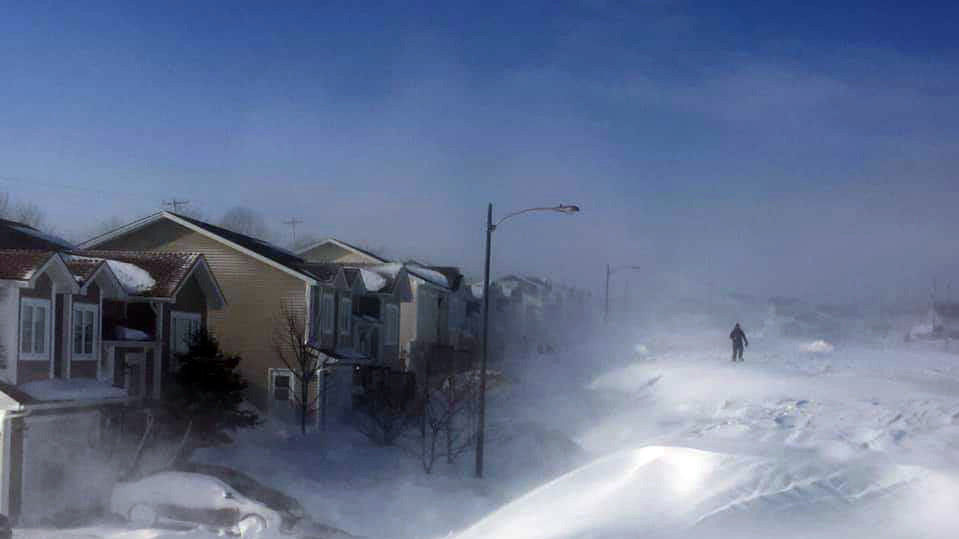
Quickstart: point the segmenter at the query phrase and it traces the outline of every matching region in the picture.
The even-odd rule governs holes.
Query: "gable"
[[[322,241],[299,252],[299,256],[310,262],[324,262],[348,264],[383,264],[386,260],[370,252],[331,238]]]
[[[222,237],[211,229],[222,230],[211,225],[199,226],[192,221],[172,214],[164,213],[155,215],[127,226],[128,230],[116,232],[87,241],[81,246],[101,250],[178,251],[200,252],[206,256],[215,273],[220,274],[219,266],[211,258],[214,253],[231,253],[231,256],[250,258],[310,284],[315,284],[315,279],[300,272],[292,262],[303,262],[291,253],[287,254],[256,239],[243,236],[246,245],[234,242],[238,235],[231,232],[231,237]],[[260,248],[265,252],[256,252]],[[277,260],[278,256],[284,260]]]

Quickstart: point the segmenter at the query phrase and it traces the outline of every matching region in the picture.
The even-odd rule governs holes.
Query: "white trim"
[[[50,300],[46,298],[21,297],[18,307],[18,315],[19,319],[17,335],[17,359],[21,361],[50,361],[54,354],[51,350],[52,338],[52,318],[54,310]],[[42,307],[46,307],[46,335],[45,352],[43,355],[39,355],[34,352],[28,353],[23,352],[22,348],[23,344],[23,309],[28,305],[33,308]]]
[[[292,407],[296,389],[297,379],[292,370],[288,368],[270,368],[268,371],[268,382],[269,408],[273,408],[277,402],[284,402],[289,403]],[[276,401],[274,394],[274,379],[278,376],[288,376],[290,380],[289,390],[290,394],[286,401]]]
[[[129,297],[113,270],[104,259],[91,276],[87,280],[79,290],[77,295],[86,295],[91,284],[95,283],[100,275],[105,269],[109,276],[110,283],[113,288],[111,298],[123,301],[127,300]],[[97,284],[100,289],[100,294],[102,297],[104,293],[102,283]]]
[[[316,280],[275,261],[233,242],[168,212],[164,211],[134,222],[115,230],[89,240],[80,244],[81,249],[91,249],[101,244],[158,221],[164,218],[220,243],[228,246],[244,254],[311,284],[317,284]]]
[[[332,244],[350,252],[369,259],[374,263],[379,263],[383,264],[391,262],[390,261],[372,253],[364,252],[356,248],[330,237],[319,241],[307,247],[295,251],[295,254],[299,256],[326,244]]]
[[[198,268],[202,266],[205,271],[219,302],[214,308],[219,309],[227,306],[227,300],[216,278],[204,257],[201,253],[186,275],[181,280],[177,287],[173,292],[171,299],[175,301],[182,288],[188,281],[190,277],[194,275]],[[210,303],[209,298],[205,302]],[[203,294],[207,294],[206,289]]]
[[[40,276],[49,273],[52,265],[57,265],[63,274],[60,279],[56,279],[54,275],[48,275],[52,286],[58,284],[62,286],[65,282],[69,292],[74,294],[79,293],[79,286],[76,282],[72,273],[59,253],[55,253],[37,269],[33,273],[28,281],[29,288],[34,288]]]
[[[70,325],[67,332],[70,336],[69,340],[70,346],[70,361],[94,361],[98,360],[98,356],[97,352],[100,343],[99,332],[100,327],[99,305],[80,301],[72,302],[70,313]],[[77,354],[74,351],[74,326],[75,322],[74,317],[76,311],[93,313],[93,341],[90,354],[83,353]],[[67,368],[68,377],[71,369]],[[86,345],[85,340],[80,344]]]

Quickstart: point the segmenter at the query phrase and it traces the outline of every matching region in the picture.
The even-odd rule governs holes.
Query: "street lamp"
[[[608,324],[609,310],[609,284],[611,275],[621,270],[627,269],[637,271],[641,269],[639,265],[627,265],[611,268],[608,263],[606,266],[605,300],[604,317],[604,322]]]
[[[539,211],[547,211],[568,214],[578,213],[581,209],[575,205],[559,205],[551,207],[541,207],[524,209],[506,215],[494,224],[492,211],[493,207],[491,202],[488,206],[488,214],[486,234],[486,244],[483,299],[484,303],[483,314],[483,338],[480,373],[478,426],[476,444],[476,452],[475,475],[480,479],[483,475],[483,466],[485,435],[485,405],[488,351],[489,298],[491,247],[492,233],[506,220],[521,214]]]

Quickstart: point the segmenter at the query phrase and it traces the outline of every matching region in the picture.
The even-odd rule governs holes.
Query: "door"
[[[146,375],[145,357],[145,353],[131,353],[127,352],[124,357],[125,371],[125,377],[124,386],[129,396],[134,397],[141,397],[144,395]]]

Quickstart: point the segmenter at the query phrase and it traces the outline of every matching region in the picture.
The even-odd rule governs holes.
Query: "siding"
[[[249,383],[248,398],[256,406],[262,409],[266,407],[268,392],[268,368],[283,367],[274,350],[273,339],[279,320],[281,306],[288,305],[301,319],[305,317],[306,287],[303,281],[267,264],[170,221],[161,220],[127,235],[107,242],[97,248],[104,249],[121,249],[200,252],[205,256],[229,303],[225,309],[208,312],[208,327],[219,340],[225,353],[241,355],[240,369]]]

